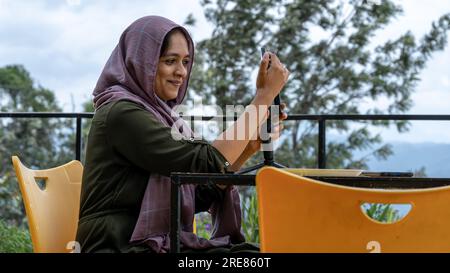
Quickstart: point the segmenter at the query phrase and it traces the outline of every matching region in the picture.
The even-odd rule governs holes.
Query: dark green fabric
[[[174,140],[171,136],[171,129],[160,123],[153,115],[136,104],[128,101],[111,102],[97,110],[94,116],[88,138],[83,176],[80,207],[80,218],[77,234],[77,240],[81,245],[82,252],[145,252],[150,250],[146,247],[129,245],[129,241],[139,214],[141,202],[146,188],[150,173],[159,173],[167,176],[172,172],[225,172],[228,165],[225,158],[212,146],[207,141],[197,140]],[[197,186],[196,193],[196,212],[203,211],[209,208],[212,201],[222,199],[222,192],[214,185]]]

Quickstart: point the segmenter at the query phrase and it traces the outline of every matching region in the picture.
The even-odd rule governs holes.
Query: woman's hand
[[[274,99],[279,93],[287,81],[289,74],[288,70],[284,67],[276,56],[273,53],[266,53],[261,62],[257,83],[258,89],[250,105],[245,110],[241,115],[234,123],[234,124],[221,133],[212,144],[227,160],[234,170],[238,170],[247,159],[245,151],[249,143],[249,139],[234,139],[235,132],[246,132],[247,128],[250,128],[250,136],[258,133],[258,128],[265,120],[264,114],[272,103]],[[271,65],[269,68],[269,54],[271,57]],[[256,126],[249,126],[250,123]]]
[[[286,107],[286,103],[281,103],[280,106],[280,112],[279,119],[277,123],[272,125],[272,129],[271,132],[270,137],[272,141],[277,139],[280,137],[281,133],[284,128],[284,126],[282,122],[283,120],[287,119],[288,115],[283,111]],[[260,129],[259,127],[257,136],[252,138],[249,142],[246,148],[251,154],[253,154],[261,150],[262,141],[260,137],[261,131],[261,127]]]
[[[257,94],[270,96],[273,100],[279,93],[284,86],[287,81],[289,76],[289,72],[286,68],[280,61],[278,57],[274,53],[266,52],[263,57],[261,61],[256,83],[257,90]],[[268,66],[270,61],[270,67]]]

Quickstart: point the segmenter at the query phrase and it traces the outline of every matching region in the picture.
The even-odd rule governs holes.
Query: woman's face
[[[155,91],[159,98],[165,101],[171,100],[176,98],[180,88],[187,76],[187,70],[190,60],[188,44],[184,35],[179,31],[174,31],[169,38],[168,48],[160,57],[157,70],[155,84]]]

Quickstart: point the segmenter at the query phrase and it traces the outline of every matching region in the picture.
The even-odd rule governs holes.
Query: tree
[[[14,225],[24,225],[25,216],[21,196],[11,161],[11,155],[17,155],[30,167],[39,169],[53,167],[67,162],[73,159],[74,149],[69,137],[74,131],[69,129],[73,126],[73,120],[27,118],[9,119],[0,120],[0,218]],[[0,112],[60,112],[61,110],[58,106],[53,92],[41,86],[36,86],[30,75],[22,65],[13,65],[0,68]]]
[[[200,0],[204,7],[206,19],[215,26],[211,38],[201,41],[197,45],[196,62],[190,84],[194,92],[202,95],[203,103],[215,103],[221,107],[232,104],[249,104],[255,90],[253,76],[260,60],[259,47],[265,46],[277,52],[291,73],[290,80],[281,95],[282,101],[287,102],[289,113],[302,114],[396,114],[405,113],[412,105],[411,95],[419,80],[418,76],[433,52],[443,50],[447,43],[447,32],[450,27],[450,14],[444,15],[433,23],[430,32],[419,40],[409,31],[398,37],[376,46],[371,42],[377,31],[388,26],[391,20],[402,13],[402,8],[389,0],[374,1],[364,0],[353,0],[346,2],[330,0],[307,1],[303,0],[215,0]],[[357,126],[346,121],[327,121],[327,129],[343,136],[340,140],[327,141],[327,168],[366,168],[368,159],[373,156],[383,160],[393,152],[389,144],[383,145],[381,136],[373,133],[372,126],[395,126],[399,132],[407,131],[410,124],[405,121],[384,121],[362,122]],[[276,153],[278,161],[291,167],[315,167],[317,155],[317,126],[314,122],[296,121],[286,122],[285,137]],[[366,101],[375,102],[383,98],[388,101],[387,107],[382,108],[373,103],[365,110],[360,105]],[[367,156],[355,159],[353,155],[356,150],[368,151]],[[190,14],[187,23],[195,22]],[[313,34],[322,37],[313,39]]]

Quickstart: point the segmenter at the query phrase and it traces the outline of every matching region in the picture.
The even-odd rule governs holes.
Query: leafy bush
[[[399,210],[398,209],[397,210],[395,205],[378,203],[373,203],[369,204],[364,204],[363,207],[365,211],[366,214],[371,218],[379,222],[386,223],[392,223],[400,220],[402,217]]]
[[[31,238],[29,233],[27,229],[17,228],[19,227],[11,226],[7,225],[4,221],[0,220],[0,253],[29,253],[33,252],[32,247]]]
[[[254,189],[247,193],[248,192],[241,193],[242,225],[242,229],[247,243],[248,242],[259,243],[259,230],[258,217],[257,202],[256,195]],[[196,222],[197,228],[197,235],[203,238],[210,239],[211,235],[212,228],[211,221],[211,216],[208,212],[203,212],[195,215]]]
[[[243,213],[242,226],[243,231],[247,242],[259,243],[259,230],[258,213],[257,200],[256,193],[253,191],[250,195],[245,197],[241,199],[242,201],[242,209]]]
[[[212,226],[211,223],[211,215],[207,212],[202,212],[195,215],[196,223],[196,228],[197,236],[202,238],[209,239],[210,239],[211,235]]]

